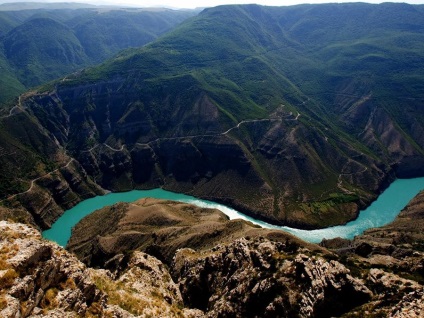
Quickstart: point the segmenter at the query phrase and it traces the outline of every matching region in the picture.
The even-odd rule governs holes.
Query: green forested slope
[[[358,208],[368,204],[395,176],[415,176],[423,174],[424,152],[423,91],[424,77],[423,40],[424,12],[421,6],[398,4],[357,4],[302,5],[289,7],[263,7],[255,5],[227,6],[207,9],[157,40],[142,48],[127,50],[99,66],[69,76],[40,90],[42,95],[30,95],[23,101],[31,112],[103,187],[115,190],[162,187],[228,203],[248,213],[272,222],[307,227],[327,226],[344,222],[355,217]]]
[[[122,49],[130,47],[138,47],[148,43],[195,13],[191,11],[158,10],[154,11],[139,9],[126,9],[94,7],[68,8],[65,3],[62,7],[45,6],[45,8],[35,9],[17,7],[12,11],[0,11],[0,41],[2,49],[1,63],[5,65],[6,72],[0,76],[0,80],[9,83],[0,92],[0,102],[4,103],[26,88],[30,88],[72,72],[86,66],[98,63],[112,56]]]
[[[358,85],[357,95],[372,91],[382,97],[393,98],[395,88],[405,95],[413,93],[415,98],[422,97],[421,81],[424,61],[423,56],[424,17],[420,6],[385,4],[380,6],[359,4],[335,5],[320,6],[306,5],[290,7],[272,8],[253,6],[220,7],[206,10],[198,16],[158,41],[139,51],[128,51],[115,60],[89,72],[93,74],[100,72],[106,76],[113,73],[115,69],[120,73],[136,71],[151,77],[180,75],[184,73],[214,84],[225,78],[255,98],[261,98],[265,95],[295,96],[302,93],[320,100],[331,98],[346,85]],[[274,92],[267,94],[267,90]]]
[[[17,78],[28,88],[58,77],[66,72],[69,73],[76,69],[88,63],[88,59],[81,44],[71,29],[60,23],[48,18],[39,18],[29,20],[13,30],[6,35],[3,40],[6,56],[9,62],[17,71]]]

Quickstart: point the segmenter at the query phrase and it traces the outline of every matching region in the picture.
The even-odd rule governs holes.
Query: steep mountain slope
[[[3,36],[24,22],[32,16],[34,15],[34,11],[30,10],[20,10],[14,11],[13,9],[10,11],[6,10],[4,11],[6,8],[5,4],[1,4],[0,7],[0,36]]]
[[[69,156],[59,144],[53,135],[40,125],[37,119],[24,112],[19,105],[12,108],[8,113],[0,117],[0,163],[1,167],[0,182],[0,191],[3,195],[0,204],[12,207],[15,205],[14,201],[18,199],[26,208],[29,217],[42,228],[49,227],[54,220],[62,213],[63,209],[70,208],[82,199],[105,193],[102,189],[91,180],[78,162]],[[4,200],[7,196],[8,200]]]
[[[17,78],[15,73],[9,64],[7,59],[4,53],[2,45],[0,48],[0,67],[2,71],[0,78],[0,84],[2,91],[0,94],[0,105],[4,105],[3,104],[17,96],[25,90],[25,88],[23,84],[19,82]]]
[[[121,50],[130,47],[140,47],[152,41],[162,34],[168,31],[187,18],[196,12],[186,11],[177,11],[162,9],[156,11],[142,10],[128,10],[124,10],[92,12],[84,16],[79,16],[66,22],[71,26],[84,49],[92,64],[101,62],[115,54]]]
[[[51,79],[58,77],[64,73],[68,73],[77,68],[87,64],[88,60],[83,48],[74,34],[71,29],[60,23],[48,18],[32,19],[15,28],[4,37],[3,41],[6,55],[9,61],[18,72],[18,77],[25,86],[29,87],[46,82]]]
[[[218,7],[205,10],[170,33],[141,49],[130,49],[98,67],[85,70],[44,88],[40,95],[32,94],[22,100],[22,106],[49,131],[101,186],[114,190],[161,187],[227,203],[247,213],[274,223],[311,228],[343,223],[355,217],[359,207],[366,205],[396,176],[423,175],[424,150],[423,129],[423,37],[424,14],[421,6],[390,4],[329,4],[273,8],[251,5]]]
[[[6,70],[11,69],[11,73],[2,73],[0,80],[7,82],[10,89],[0,91],[0,102],[3,104],[27,88],[32,87],[70,73],[85,66],[101,62],[117,53],[121,49],[141,46],[153,40],[187,18],[195,14],[195,11],[187,11],[135,9],[108,8],[91,6],[72,9],[72,5],[68,9],[66,4],[55,9],[54,6],[32,10],[0,11],[0,41],[4,50],[5,59],[1,58],[1,63],[5,65]]]

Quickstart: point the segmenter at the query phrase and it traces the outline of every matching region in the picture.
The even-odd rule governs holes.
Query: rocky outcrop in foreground
[[[197,310],[182,310],[183,302],[177,286],[172,280],[164,265],[155,258],[140,252],[134,253],[123,271],[113,275],[107,270],[96,270],[88,268],[71,254],[55,244],[42,240],[38,231],[25,225],[0,221],[0,317],[6,318],[25,317],[141,317],[196,317]]]
[[[227,246],[222,245],[200,255],[190,249],[183,249],[176,254],[174,264],[174,275],[178,277],[182,294],[188,305],[206,311],[209,317],[237,316],[246,317],[319,317],[339,315],[371,299],[372,294],[362,281],[352,277],[344,266],[338,262],[333,260],[329,262],[319,257],[312,257],[302,253],[289,253],[285,245],[281,243],[275,243],[265,239],[249,241],[245,239],[240,239]]]
[[[329,254],[322,254],[291,243],[275,242],[263,237],[243,238],[202,251],[186,248],[178,249],[169,267],[151,255],[138,251],[128,254],[117,254],[105,264],[112,270],[88,268],[71,254],[55,244],[42,239],[38,231],[26,225],[0,221],[0,317],[8,318],[23,317],[236,317],[331,317],[335,316],[352,317],[422,317],[424,310],[423,285],[377,268],[360,272],[350,263],[351,271]]]
[[[0,276],[2,283],[0,317],[26,317],[32,315],[38,315],[59,316],[66,311],[72,312],[76,315],[83,315],[103,307],[106,299],[104,294],[96,287],[85,266],[75,258],[54,244],[42,241],[39,232],[24,225],[9,223],[2,221],[0,225],[0,247],[2,263]]]
[[[366,305],[358,312],[358,316],[383,317],[424,317],[424,255],[423,251],[424,245],[424,191],[422,191],[406,206],[392,223],[382,227],[367,230],[364,234],[356,236],[353,241],[345,240],[340,238],[321,242],[322,245],[342,255],[343,261],[352,269],[366,278],[366,284],[376,295],[373,302]]]
[[[342,239],[324,240],[321,245],[334,251],[342,255],[348,260],[355,262],[362,268],[377,267],[384,268],[404,277],[411,277],[423,284],[424,279],[424,190],[408,203],[408,204],[401,212],[392,223],[382,227],[370,229],[357,236],[351,241]]]

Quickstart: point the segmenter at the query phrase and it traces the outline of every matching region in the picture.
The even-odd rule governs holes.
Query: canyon
[[[85,68],[27,91],[0,107],[0,315],[5,317],[110,316],[220,317],[224,316],[267,317],[419,317],[423,313],[422,193],[419,194],[390,226],[370,230],[350,241],[338,238],[312,245],[280,231],[262,229],[243,220],[230,220],[219,211],[195,207],[188,204],[150,199],[108,206],[86,217],[75,228],[67,250],[41,238],[40,230],[48,229],[62,213],[85,199],[110,192],[160,188],[222,203],[262,221],[304,229],[317,229],[346,223],[356,218],[360,209],[369,205],[394,179],[424,176],[424,119],[422,105],[424,98],[424,9],[422,5],[352,3],[274,7],[251,5],[220,6],[203,10],[145,46],[127,49],[96,66]]]

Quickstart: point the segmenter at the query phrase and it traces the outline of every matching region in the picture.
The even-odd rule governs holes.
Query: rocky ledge
[[[370,229],[366,231],[361,235],[356,236],[354,240],[335,239],[323,241],[321,245],[334,251],[342,255],[348,261],[355,262],[362,268],[377,267],[386,269],[404,277],[411,278],[423,284],[424,280],[424,234],[423,230],[424,226],[424,190],[408,203],[408,204],[401,212],[392,223],[382,227]]]
[[[89,268],[74,256],[54,243],[43,240],[37,230],[27,225],[0,221],[0,317],[178,317],[331,317],[335,316],[352,317],[422,317],[424,310],[423,286],[417,282],[380,269],[359,269],[349,262],[348,267],[336,260],[336,256],[322,250],[312,250],[289,242],[276,242],[263,237],[241,238],[199,251],[189,248],[177,249],[171,263],[167,265],[156,258],[141,251],[115,255],[108,263],[111,270]]]
[[[362,281],[352,277],[344,266],[338,262],[333,260],[329,262],[319,257],[310,256],[301,252],[291,253],[287,251],[287,246],[264,239],[249,241],[245,239],[240,239],[229,245],[222,245],[204,253],[199,254],[190,249],[183,249],[176,254],[173,267],[174,275],[178,278],[183,296],[190,306],[206,311],[210,317],[224,317],[228,316],[241,317],[319,317],[339,315],[371,299],[372,294]]]
[[[0,317],[6,318],[25,317],[183,317],[198,317],[198,312],[194,310],[183,309],[183,301],[177,285],[172,280],[164,265],[155,258],[140,252],[134,253],[123,271],[115,274],[105,270],[97,270],[88,268],[75,257],[57,245],[42,239],[38,231],[25,225],[0,221]]]

